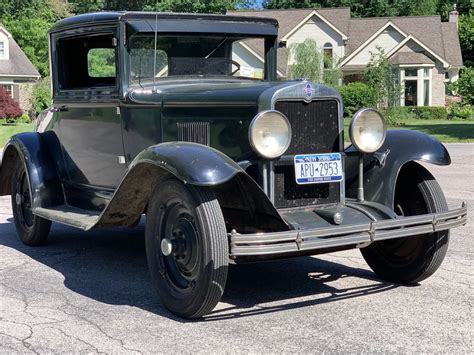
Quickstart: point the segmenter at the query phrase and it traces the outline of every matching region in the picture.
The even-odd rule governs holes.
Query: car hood
[[[186,79],[181,78],[177,79],[167,79],[157,81],[155,85],[151,83],[130,89],[127,94],[127,99],[135,103],[148,104],[178,105],[183,104],[194,104],[198,106],[201,104],[214,104],[239,105],[243,104],[250,105],[254,104],[257,105],[260,95],[265,91],[282,85],[284,82],[272,82],[236,79],[214,79],[192,78]]]

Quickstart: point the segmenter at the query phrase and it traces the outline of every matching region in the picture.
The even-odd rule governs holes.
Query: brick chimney
[[[458,22],[459,14],[457,10],[457,7],[456,2],[453,6],[453,10],[450,12],[449,13],[449,22],[456,23],[457,27],[458,26]]]

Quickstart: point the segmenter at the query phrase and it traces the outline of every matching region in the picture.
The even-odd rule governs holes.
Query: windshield
[[[264,62],[262,61],[264,45],[264,38],[245,38],[222,36],[158,35],[156,43],[156,58],[155,54],[155,37],[153,33],[141,34],[134,34],[130,39],[128,48],[130,69],[130,85],[140,85],[146,82],[153,81],[153,74],[157,80],[161,78],[179,76],[197,76],[204,77],[208,76],[239,77],[258,79],[264,79]]]

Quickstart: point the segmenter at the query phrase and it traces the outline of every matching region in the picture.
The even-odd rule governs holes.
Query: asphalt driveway
[[[83,232],[57,225],[53,227],[49,245],[37,248],[26,247],[18,241],[12,221],[9,197],[0,197],[0,352],[97,352],[118,353],[149,352],[282,352],[415,352],[433,352],[456,353],[473,351],[473,286],[474,282],[472,229],[474,224],[474,144],[452,144],[447,146],[452,155],[453,165],[449,167],[429,167],[440,181],[451,207],[458,207],[464,200],[469,202],[469,225],[452,232],[451,243],[445,262],[435,275],[417,286],[407,287],[381,282],[369,269],[357,250],[290,260],[231,267],[226,292],[222,301],[214,312],[203,320],[188,322],[177,319],[163,308],[150,289],[144,250],[143,229]]]

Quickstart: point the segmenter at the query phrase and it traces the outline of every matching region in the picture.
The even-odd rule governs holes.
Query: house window
[[[0,84],[0,85],[13,99],[13,85],[9,84]]]
[[[324,62],[324,68],[332,68],[333,66],[333,47],[331,43],[327,42],[328,43],[325,43],[323,48]]]
[[[430,106],[431,102],[431,87],[432,83],[431,78],[431,68],[405,68],[401,70],[402,83],[404,88],[402,100],[402,105],[407,106]]]
[[[5,42],[1,41],[0,42],[0,58],[4,58],[5,56]]]

